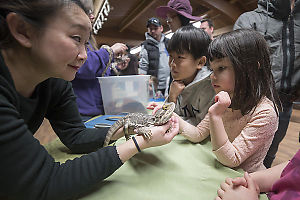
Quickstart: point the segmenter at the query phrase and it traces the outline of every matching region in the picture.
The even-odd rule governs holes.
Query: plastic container
[[[147,113],[146,107],[149,101],[149,83],[150,75],[133,75],[131,76],[117,76],[101,77],[97,77],[99,81],[101,89],[104,109],[106,115],[113,115],[123,113],[132,113],[134,112]]]

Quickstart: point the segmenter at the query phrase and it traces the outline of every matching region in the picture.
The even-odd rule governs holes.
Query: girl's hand
[[[227,92],[221,91],[215,96],[215,103],[209,108],[208,112],[212,115],[218,115],[218,116],[222,115],[225,111],[230,105],[231,104],[231,100],[229,94]]]
[[[247,172],[245,172],[244,177],[240,177],[235,179],[226,179],[226,181],[225,182],[221,184],[220,189],[217,191],[218,195],[215,200],[256,200],[260,199],[258,197],[260,192],[258,186],[255,182],[250,176]],[[243,185],[247,184],[246,185],[246,186]]]
[[[161,108],[162,108],[163,104],[158,103],[154,102],[152,102],[147,105],[147,109],[153,110],[152,113],[153,116],[157,111],[158,110]]]
[[[159,107],[159,103],[155,102],[150,102],[147,106],[146,108],[150,110],[154,110],[158,105]]]
[[[177,99],[177,98],[181,93],[185,87],[184,83],[182,82],[184,81],[177,80],[173,80],[170,86],[169,97],[169,102],[173,102],[176,103]]]

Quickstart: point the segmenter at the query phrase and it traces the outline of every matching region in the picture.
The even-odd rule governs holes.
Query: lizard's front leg
[[[140,128],[136,128],[136,133],[139,134],[143,134],[147,140],[150,140],[152,136],[152,133],[150,128],[148,127],[138,127]]]
[[[130,139],[129,128],[129,124],[128,120],[125,120],[124,127],[123,129],[126,140],[129,140]]]

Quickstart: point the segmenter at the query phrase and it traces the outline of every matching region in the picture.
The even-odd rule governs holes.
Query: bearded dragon
[[[175,104],[172,102],[168,103],[164,103],[162,107],[153,115],[151,115],[140,113],[130,113],[117,121],[110,127],[106,136],[103,147],[107,146],[110,142],[111,138],[120,128],[124,126],[124,132],[126,140],[130,139],[129,129],[134,129],[136,134],[142,134],[144,135],[146,139],[151,139],[152,134],[151,131],[150,127],[162,125],[168,122],[171,117],[173,112],[175,108]]]

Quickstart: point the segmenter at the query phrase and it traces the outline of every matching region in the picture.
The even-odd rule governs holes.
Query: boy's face
[[[169,64],[171,72],[171,74],[174,80],[179,80],[183,81],[186,85],[192,82],[194,79],[198,71],[205,64],[205,60],[203,64],[200,59],[194,59],[194,57],[189,53],[178,54],[175,52],[170,52],[169,57]]]

